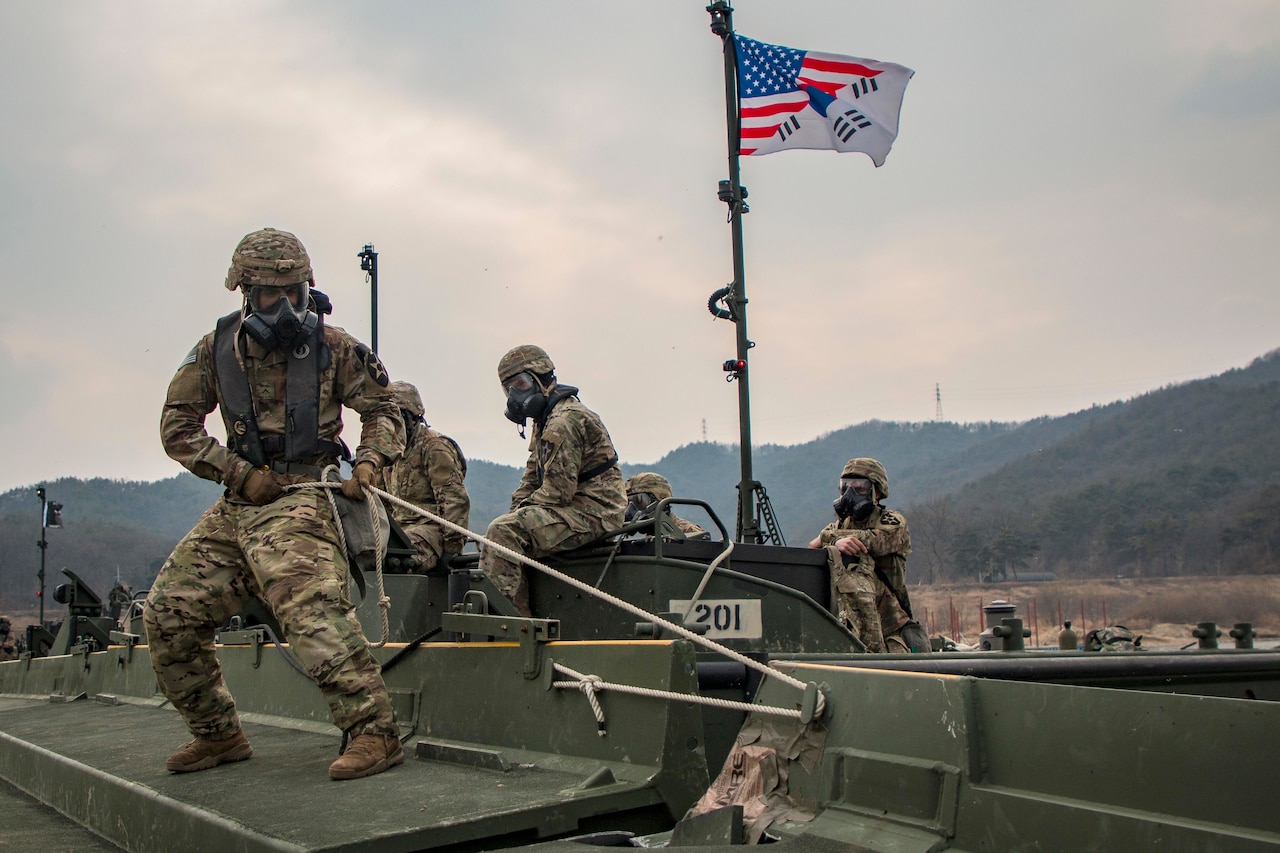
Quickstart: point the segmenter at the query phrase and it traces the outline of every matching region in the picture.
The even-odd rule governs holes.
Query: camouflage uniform
[[[123,614],[125,614],[132,601],[132,591],[128,584],[121,581],[114,585],[108,595],[108,614],[110,618],[118,622]]]
[[[265,505],[255,505],[241,492],[254,469],[251,463],[210,436],[203,425],[207,415],[221,406],[211,333],[201,340],[182,363],[169,386],[161,422],[161,434],[166,453],[196,475],[225,484],[228,488],[175,548],[153,584],[144,611],[151,658],[161,688],[196,737],[216,742],[238,735],[241,725],[214,651],[214,632],[256,595],[265,601],[279,622],[294,653],[326,697],[336,726],[353,734],[397,735],[393,709],[384,683],[347,595],[348,563],[328,501],[319,489],[288,491]],[[368,462],[376,469],[400,455],[405,431],[389,390],[387,374],[377,356],[338,327],[322,326],[328,357],[320,361],[318,437],[335,442],[342,428],[340,410],[344,404],[361,414],[362,430],[355,463]],[[284,431],[287,352],[266,348],[237,329],[236,355],[248,379],[258,426],[264,438]],[[284,483],[312,482],[316,477],[292,473],[275,475]],[[324,452],[307,462],[318,467],[337,462],[336,455]]]
[[[541,422],[535,422],[529,446],[530,453],[522,480],[512,496],[511,510],[490,523],[485,538],[534,559],[575,548],[602,537],[609,530],[621,527],[626,504],[623,483],[611,437],[599,416],[585,406],[573,395],[556,400]],[[480,567],[496,586],[523,612],[528,612],[528,584],[523,567],[486,547],[481,552]],[[546,359],[540,348],[530,348]],[[547,358],[547,370],[554,370]],[[506,378],[500,368],[500,379]]]
[[[657,502],[672,497],[673,493],[669,481],[661,475],[654,472],[643,472],[632,476],[626,481],[625,491],[629,501],[637,493],[649,493]],[[705,529],[693,522],[669,513],[671,520],[686,538],[709,538]]]
[[[10,619],[6,616],[0,616],[0,661],[16,660],[19,656],[16,640],[12,632]]]
[[[900,513],[876,506],[866,521],[857,523],[850,517],[830,524],[819,534],[820,546],[827,547],[832,574],[833,594],[837,602],[837,616],[858,636],[871,652],[910,652],[910,647],[899,635],[910,619],[903,605],[909,606],[904,567],[911,548],[906,520]],[[852,535],[868,547],[868,554],[847,557],[833,546],[836,541]],[[892,590],[876,575],[877,566],[888,580]]]
[[[404,453],[395,463],[383,469],[384,488],[393,495],[466,528],[469,522],[470,499],[464,483],[467,462],[456,442],[421,422],[422,410],[420,395],[407,383],[397,382],[392,384],[411,435]],[[418,552],[420,571],[426,571],[436,567],[443,553],[459,554],[466,542],[462,534],[447,530],[441,525],[402,507],[391,505],[392,517],[404,530]]]

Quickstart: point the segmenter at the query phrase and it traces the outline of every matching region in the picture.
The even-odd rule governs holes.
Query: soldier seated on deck
[[[433,429],[424,420],[425,408],[419,390],[408,382],[393,382],[390,386],[406,429],[406,446],[401,456],[380,472],[385,490],[408,503],[426,510],[465,529],[469,524],[470,498],[464,483],[467,467],[466,458],[455,440]],[[465,543],[464,535],[397,504],[389,507],[392,518],[399,524],[416,551],[416,571],[424,573],[448,562],[449,558],[461,552]]]
[[[579,401],[577,388],[557,383],[553,362],[541,347],[523,344],[507,352],[498,363],[498,379],[507,398],[506,417],[520,426],[522,437],[527,420],[534,421],[526,469],[512,497],[510,511],[491,522],[485,535],[488,540],[533,559],[586,545],[622,525],[625,501],[616,451],[601,418]],[[524,566],[486,545],[481,552],[480,569],[525,617],[531,615],[528,584]]]

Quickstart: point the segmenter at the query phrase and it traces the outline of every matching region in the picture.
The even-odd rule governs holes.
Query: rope
[[[500,545],[453,522],[376,487],[369,486],[364,489],[370,512],[376,547],[376,573],[382,621],[382,639],[372,647],[383,647],[388,641],[390,600],[385,594],[382,553],[379,527],[371,500],[375,494],[386,502],[422,516],[517,562],[533,568],[585,593],[596,597],[618,608],[659,625],[670,632],[803,692],[809,687],[806,683],[676,624],[504,546]],[[579,679],[573,682],[554,682],[553,687],[579,689],[589,701],[596,717],[600,736],[604,735],[604,717],[595,692],[606,689],[643,696],[689,702],[723,708],[776,715],[800,719],[801,711],[610,683],[595,676],[586,676],[556,663],[556,668]],[[339,538],[345,552],[346,542],[332,490],[341,487],[341,483],[323,481],[290,486],[285,489],[319,488],[325,490],[339,530]],[[693,596],[696,603],[715,569],[734,550],[731,543],[709,566]],[[818,691],[815,717],[821,717],[825,704],[825,697]],[[321,475],[325,476],[335,466],[328,466]]]
[[[715,570],[733,552],[735,542],[729,541],[726,548],[708,566],[683,615],[684,620],[688,620],[712,576]]]
[[[698,704],[713,707],[792,718],[797,720],[801,718],[801,710],[761,705],[676,692],[611,683],[595,675],[584,675],[556,661],[553,665],[555,670],[573,677],[576,681],[553,681],[551,686],[561,689],[577,689],[585,695],[596,718],[599,736],[605,736],[605,720],[602,708],[596,696],[597,691],[611,690],[632,695]]]
[[[381,621],[381,638],[375,643],[370,643],[370,648],[380,648],[386,645],[390,636],[389,613],[391,599],[386,595],[383,568],[383,549],[381,539],[381,532],[376,510],[371,502],[374,493],[388,497],[392,497],[378,488],[366,487],[365,492],[371,527],[373,532],[375,555],[375,574]],[[328,465],[321,472],[322,481],[285,486],[286,491],[314,488],[322,489],[330,506],[338,533],[339,542],[343,553],[349,552],[336,500],[332,491],[341,488],[341,483],[324,480],[331,471],[338,474],[339,468],[335,465]],[[349,580],[343,577],[343,594],[349,596]]]
[[[422,516],[489,548],[502,555],[553,577],[587,594],[592,595],[629,613],[662,626],[666,630],[705,648],[720,654],[762,674],[802,691],[808,687],[806,683],[695,633],[681,625],[668,621],[624,600],[598,589],[513,550],[492,542],[481,535],[375,487],[368,490],[380,495],[384,500]],[[814,717],[820,717],[825,703],[824,695],[819,691]],[[687,694],[678,694],[684,702],[692,699]],[[757,706],[738,703],[749,710]]]

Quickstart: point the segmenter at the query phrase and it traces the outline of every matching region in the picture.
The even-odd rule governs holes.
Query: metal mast
[[[44,627],[44,603],[46,587],[45,559],[48,544],[46,534],[47,528],[60,528],[62,524],[61,512],[63,505],[59,502],[47,500],[46,488],[42,485],[36,488],[37,495],[41,502],[41,535],[36,544],[40,550],[40,568],[38,573],[39,585],[39,625]]]
[[[361,260],[361,269],[366,271],[366,280],[371,286],[371,349],[376,353],[378,349],[378,298],[377,294],[378,276],[378,255],[372,242],[364,245],[358,256]]]
[[[763,485],[754,479],[752,473],[748,352],[754,345],[747,335],[742,215],[748,212],[747,191],[740,183],[739,158],[739,127],[736,56],[732,24],[732,10],[727,0],[718,0],[705,8],[711,16],[711,31],[723,40],[729,180],[719,182],[718,197],[728,205],[728,220],[731,229],[734,281],[712,294],[708,306],[714,316],[734,321],[736,328],[736,358],[723,364],[728,380],[738,382],[740,433],[740,475],[736,535],[738,541],[748,542],[785,544]]]

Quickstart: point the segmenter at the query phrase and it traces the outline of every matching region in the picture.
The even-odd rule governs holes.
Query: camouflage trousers
[[[828,553],[837,618],[873,653],[910,653],[910,648],[901,635],[901,630],[909,620],[891,591],[876,575],[874,560],[868,555],[847,557],[830,545]]]
[[[578,547],[601,537],[606,531],[603,520],[570,508],[535,506],[520,507],[495,519],[487,529],[486,538],[500,545],[534,559]],[[523,565],[504,557],[486,546],[482,549],[479,566],[494,585],[513,602],[522,614],[531,616],[527,575]]]
[[[434,568],[438,565],[444,546],[444,536],[443,531],[439,525],[432,523],[422,523],[420,524],[402,524],[402,528],[415,549],[418,563],[414,569],[415,573],[424,573]]]
[[[291,491],[265,507],[238,505],[220,498],[177,545],[159,573],[148,596],[144,613],[151,660],[162,691],[183,717],[192,735],[217,740],[233,735],[240,727],[234,700],[226,686],[214,648],[215,631],[255,596],[261,598],[278,620],[293,653],[326,697],[335,726],[353,733],[397,733],[393,708],[378,665],[370,650],[347,594],[348,562],[340,547],[329,503],[318,490]]]

